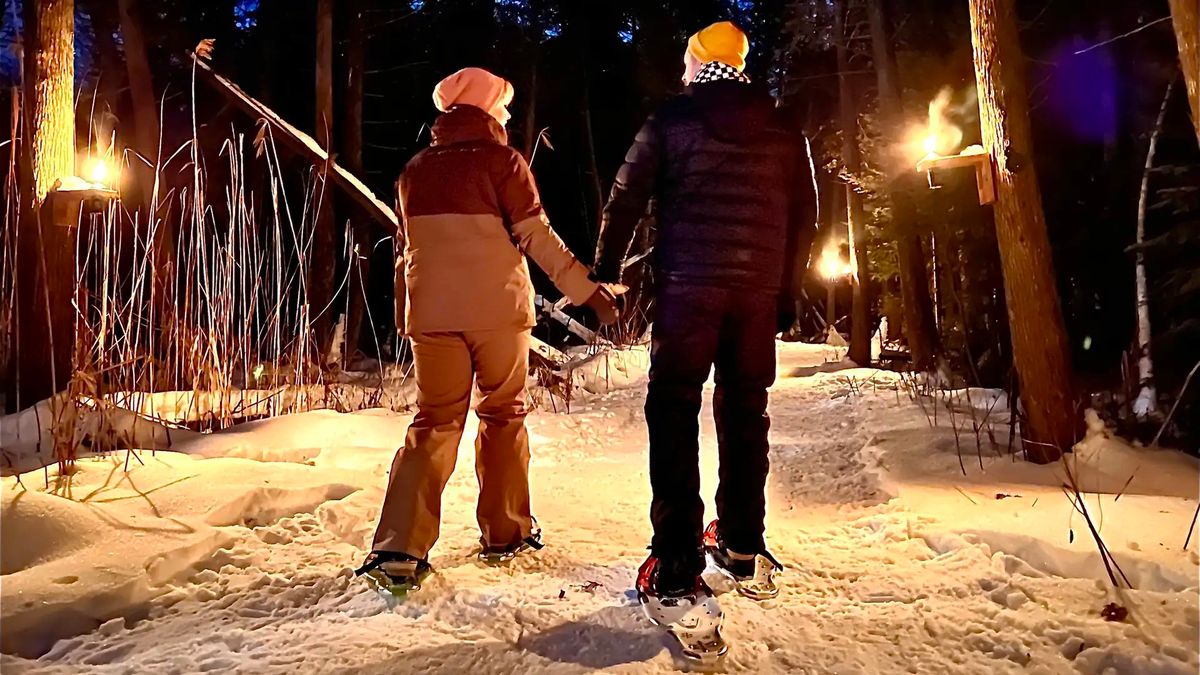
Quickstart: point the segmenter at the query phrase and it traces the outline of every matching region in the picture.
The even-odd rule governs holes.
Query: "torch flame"
[[[960,146],[963,138],[963,131],[951,122],[946,113],[952,102],[953,93],[951,87],[943,87],[929,105],[927,134],[923,142],[923,148],[928,155],[948,155],[955,154]]]
[[[98,157],[94,157],[88,163],[86,167],[86,178],[89,182],[97,184],[105,184],[109,177],[109,168],[105,160]]]
[[[850,276],[853,270],[849,262],[842,259],[837,247],[826,247],[821,257],[818,262],[818,271],[824,277],[831,280],[843,277]]]

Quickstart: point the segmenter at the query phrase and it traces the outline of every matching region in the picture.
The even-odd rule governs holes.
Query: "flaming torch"
[[[926,173],[930,189],[940,188],[935,177],[935,171],[964,167],[973,167],[976,173],[979,201],[983,205],[995,202],[995,187],[990,157],[981,145],[972,145],[959,152],[963,137],[962,130],[951,122],[946,114],[952,100],[952,91],[944,87],[929,105],[928,125],[921,131],[921,146],[926,155],[916,164],[917,171]]]
[[[827,245],[818,261],[817,268],[822,277],[826,280],[827,292],[826,319],[830,339],[837,334],[834,325],[836,321],[835,302],[835,292],[838,281],[847,278],[853,274],[853,268],[848,260],[843,257],[838,246]]]

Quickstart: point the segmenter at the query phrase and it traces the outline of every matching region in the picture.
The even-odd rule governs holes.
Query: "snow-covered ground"
[[[534,504],[550,546],[504,570],[477,564],[471,427],[446,494],[442,537],[431,558],[438,572],[424,590],[392,608],[350,575],[365,553],[394,448],[402,440],[408,417],[387,411],[314,412],[250,423],[217,434],[188,436],[170,452],[141,453],[141,462],[119,455],[80,461],[70,479],[39,471],[3,480],[0,544],[4,673],[365,672],[666,672],[679,667],[661,634],[646,624],[631,593],[635,571],[646,555],[649,494],[640,380],[620,376],[621,389],[574,402],[571,415],[540,412],[532,416]],[[994,394],[960,392],[955,399],[958,444],[945,407],[933,429],[923,409],[895,390],[894,374],[825,365],[829,348],[780,344],[780,379],[774,390],[768,541],[787,568],[780,598],[756,605],[713,576],[726,612],[729,671],[834,673],[967,672],[1197,673],[1198,659],[1198,555],[1182,549],[1200,488],[1198,464],[1180,453],[1130,448],[1095,426],[1072,465],[1105,542],[1136,590],[1113,592],[1088,526],[1063,492],[1064,467],[1034,467],[1001,455],[1008,440]],[[703,435],[705,492],[715,488],[715,439],[707,410]],[[998,451],[971,427],[991,411]],[[1124,622],[1106,622],[1100,610],[1112,602],[1130,611]]]

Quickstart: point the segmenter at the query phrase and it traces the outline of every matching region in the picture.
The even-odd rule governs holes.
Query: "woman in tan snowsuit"
[[[590,270],[579,262],[550,227],[526,160],[509,145],[504,127],[514,88],[505,80],[475,67],[454,73],[436,86],[434,100],[441,114],[432,127],[432,143],[409,162],[397,183],[401,229],[397,238],[396,287],[398,325],[413,344],[419,410],[393,463],[371,555],[361,570],[383,589],[398,593],[415,588],[431,570],[425,558],[438,537],[442,492],[453,470],[471,400],[472,382],[479,386],[476,468],[480,487],[477,515],[485,559],[504,562],[523,550],[541,547],[540,534],[531,516],[528,482],[529,442],[525,426],[529,347],[534,318],[533,289],[525,256],[533,259],[573,304],[590,306],[605,324],[617,319],[613,294],[590,278]]]

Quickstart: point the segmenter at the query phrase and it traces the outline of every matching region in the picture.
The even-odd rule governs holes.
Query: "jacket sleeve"
[[[811,248],[816,236],[818,219],[818,199],[815,175],[809,142],[806,136],[798,134],[796,159],[790,201],[784,276],[782,280],[782,293],[790,298],[797,291],[808,266]]]
[[[525,159],[514,150],[505,164],[497,181],[498,201],[514,242],[520,251],[534,261],[547,275],[559,290],[575,305],[584,305],[599,285],[591,280],[588,268],[579,262],[551,227],[543,209],[533,176]]]
[[[661,163],[660,141],[654,116],[650,116],[639,131],[615,179],[608,202],[603,211],[595,260],[596,277],[602,281],[613,283],[620,281],[621,267],[638,226],[646,213],[648,204],[654,193]]]

